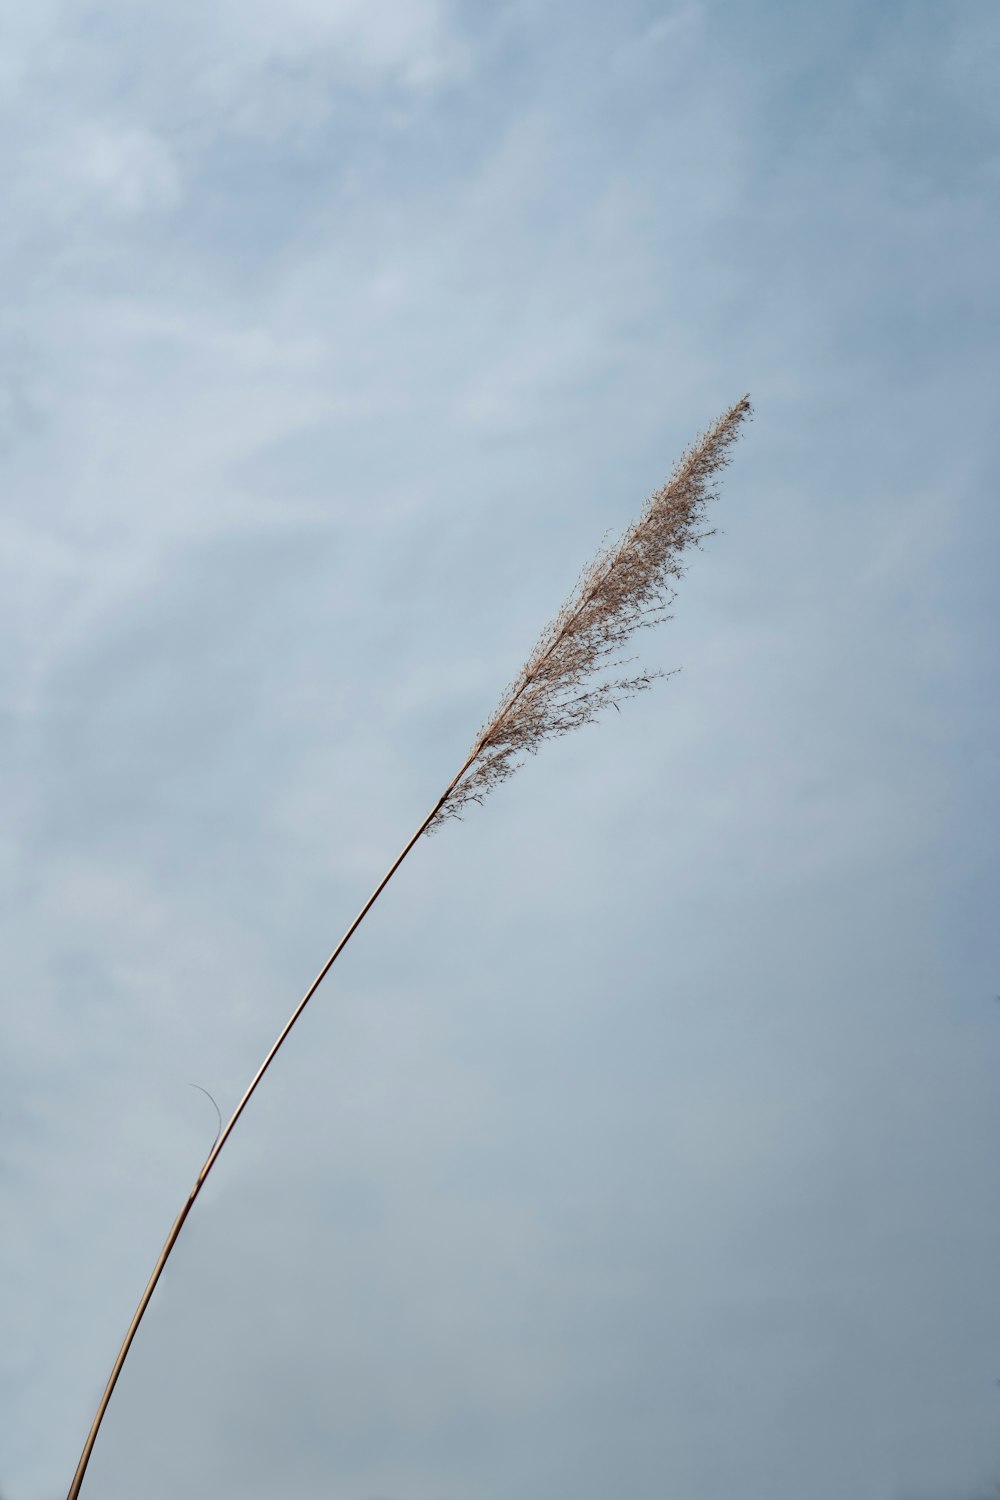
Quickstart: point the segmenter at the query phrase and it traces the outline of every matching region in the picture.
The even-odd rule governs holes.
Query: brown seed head
[[[469,801],[481,802],[489,791],[513,774],[527,754],[534,754],[543,742],[594,720],[602,710],[648,688],[661,672],[645,671],[618,677],[614,670],[628,664],[620,653],[634,632],[665,620],[683,569],[682,555],[713,532],[704,525],[706,507],[717,495],[718,478],[730,459],[729,449],[753,408],[745,395],[684,454],[667,483],[648,498],[640,515],[616,544],[601,550],[580,577],[573,592],[546,631],[475,741],[464,769],[443,800],[428,828],[432,830],[447,818],[459,816]]]

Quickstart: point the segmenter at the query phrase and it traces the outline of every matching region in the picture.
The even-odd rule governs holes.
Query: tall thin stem
[[[746,395],[713,425],[684,457],[666,484],[650,497],[640,518],[627,529],[618,545],[594,560],[479,736],[465,763],[380,881],[289,1018],[206,1159],[164,1245],[123,1342],[87,1438],[67,1500],[77,1500],[93,1447],[123,1364],[161,1274],[206,1179],[249,1100],[304,1009],[378,897],[422,835],[443,816],[457,815],[466,801],[478,799],[513,772],[516,757],[535,750],[543,739],[564,733],[595,718],[600,709],[649,686],[654,675],[647,672],[594,687],[595,675],[616,667],[615,655],[624,642],[671,601],[680,553],[704,534],[697,531],[706,502],[714,496],[713,477],[728,463],[728,449],[752,407]]]
[[[192,1208],[219,1155],[249,1101],[290,1032],[337,959],[369,911],[470,767],[474,757],[470,756],[448,787],[408,841],[366,901],[299,1002],[261,1064],[201,1168],[189,1194],[169,1233],[140,1300],[119,1351],[86,1439],[76,1471],[66,1500],[77,1500],[98,1434],[118,1379],[140,1324],[160,1278]]]

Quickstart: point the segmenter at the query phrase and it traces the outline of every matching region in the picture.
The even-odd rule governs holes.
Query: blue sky
[[[997,558],[997,18],[991,4],[518,4],[321,0],[77,5],[4,6],[0,351],[0,798],[4,1003],[0,1011],[0,1487],[6,1500],[64,1494],[119,1337],[216,1128],[197,1081],[229,1110],[326,952],[464,757],[471,739],[605,531],[623,527],[694,436],[747,389],[756,403],[705,543],[643,660],[680,673],[603,724],[548,747],[480,810],[418,847],[302,1022],[220,1160],[135,1343],[84,1489],[107,1500],[239,1495],[241,1500],[607,1500],[981,1500],[1000,1479],[999,1093]]]

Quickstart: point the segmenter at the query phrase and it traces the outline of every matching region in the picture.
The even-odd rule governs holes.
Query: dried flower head
[[[489,791],[513,774],[527,754],[535,753],[544,740],[559,736],[595,719],[601,711],[648,688],[662,672],[641,670],[631,675],[613,675],[629,662],[620,654],[633,633],[666,620],[675,592],[674,584],[684,571],[683,554],[713,532],[704,526],[705,510],[717,493],[718,478],[730,459],[729,450],[752,406],[745,395],[684,454],[667,483],[648,498],[640,515],[616,544],[601,550],[581,575],[573,592],[544,633],[518,676],[505,692],[496,711],[481,730],[463,770],[442,799],[428,828],[433,831],[445,818],[458,816],[470,801],[481,802]]]

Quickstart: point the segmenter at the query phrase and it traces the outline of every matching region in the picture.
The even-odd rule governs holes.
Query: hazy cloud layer
[[[86,1490],[104,1500],[240,1495],[241,1500],[607,1500],[980,1500],[1000,1478],[1000,1210],[998,1206],[997,693],[997,22],[992,5],[737,3],[459,6],[420,1],[79,5],[6,6],[0,84],[5,297],[0,313],[0,865],[4,975],[0,1077],[0,1476],[6,1500],[46,1500],[65,1491],[102,1384],[152,1261],[216,1130],[201,1084],[230,1110],[290,1008],[391,857],[431,805],[603,531],[624,525],[694,435],[748,388],[758,411],[727,480],[718,524],[643,660],[684,672],[603,725],[550,747],[483,808],[417,850],[309,1013],[228,1147],[150,1310],[96,1450]]]

